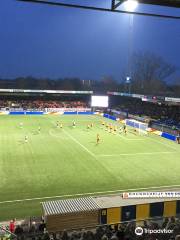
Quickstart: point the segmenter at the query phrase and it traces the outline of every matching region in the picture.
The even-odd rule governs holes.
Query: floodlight
[[[138,2],[135,0],[128,0],[124,2],[124,6],[127,11],[132,12],[137,8]]]

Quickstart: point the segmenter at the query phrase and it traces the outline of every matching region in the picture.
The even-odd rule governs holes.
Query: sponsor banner
[[[157,131],[159,130],[152,129],[152,131],[151,132],[156,135],[161,136],[162,135],[162,131]]]
[[[180,198],[180,191],[172,191],[170,192],[127,192],[123,193],[122,197],[125,199],[134,199],[151,198]]]
[[[45,110],[43,109],[30,109],[16,108],[9,108],[9,112],[21,112],[19,111],[24,112],[42,112]]]
[[[147,95],[137,94],[133,94],[118,92],[108,92],[106,93],[110,95],[121,96],[125,96],[134,98],[138,98],[142,100],[143,101],[156,102],[154,103],[159,102],[166,100],[165,99],[165,97],[161,96],[155,96]],[[169,99],[171,98],[166,98]]]
[[[98,112],[94,112],[95,115],[103,116],[104,113]]]
[[[120,115],[127,116],[127,112],[120,111],[113,109],[110,111],[113,112],[115,114]]]
[[[44,114],[51,115],[60,115],[61,113],[61,115],[65,113],[63,112],[44,112]]]
[[[9,111],[2,111],[1,110],[0,115],[8,115],[9,113]]]
[[[177,98],[165,97],[165,101],[171,102],[180,103],[180,98]]]
[[[90,111],[71,111],[67,110],[69,111],[51,111],[47,112],[46,110],[46,112],[40,111],[0,111],[0,115],[11,115],[15,114],[22,115],[33,115],[31,114],[37,115],[35,114],[40,115],[38,114],[44,115],[42,114],[49,115],[61,115],[65,113],[69,113],[84,114],[96,114],[98,113],[94,113]],[[99,115],[103,116],[104,115],[100,113]]]
[[[91,108],[53,108],[37,109],[28,109],[24,110],[23,108],[10,108],[8,112],[21,112],[19,111],[26,112],[41,112],[39,111],[47,113],[48,112],[91,112]],[[2,110],[1,108],[1,112],[4,112],[3,108]]]
[[[156,96],[152,98],[156,98],[156,99],[161,101],[165,101],[165,97],[163,96]]]
[[[93,94],[93,91],[74,91],[58,90],[37,90],[21,89],[0,89],[0,92],[10,92],[14,93],[12,92],[17,93],[15,92],[19,93],[17,92],[22,93],[51,93],[49,94],[54,93],[60,93],[75,94]]]
[[[91,108],[47,108],[46,107],[45,112],[91,112]]]
[[[121,96],[125,96],[132,97],[132,94],[127,93],[115,92],[107,92],[108,95],[114,95]]]
[[[143,98],[144,96],[145,95],[136,94],[132,94],[132,97],[137,98]]]

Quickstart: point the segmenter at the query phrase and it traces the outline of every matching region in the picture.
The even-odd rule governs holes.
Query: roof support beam
[[[38,4],[41,4],[55,6],[63,7],[74,8],[90,10],[106,12],[110,12],[119,13],[129,14],[143,16],[155,17],[162,18],[176,19],[180,20],[180,16],[165,15],[161,14],[141,13],[143,12],[131,12],[119,10],[118,9],[104,8],[98,7],[88,6],[73,4],[69,4],[58,2],[49,1],[43,0],[18,0],[16,1],[23,2]],[[113,3],[112,6],[113,8]]]

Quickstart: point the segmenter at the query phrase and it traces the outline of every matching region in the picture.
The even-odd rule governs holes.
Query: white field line
[[[96,156],[99,157],[108,157],[123,156],[128,156],[143,155],[149,155],[164,154],[172,154],[177,152],[143,152],[145,153],[141,152],[139,153],[129,153],[115,154],[101,154]]]
[[[29,145],[30,151],[32,155],[34,155],[34,151],[31,145]]]
[[[73,120],[77,121],[76,122],[77,127],[78,126],[78,122],[90,122],[88,121],[92,120],[99,123],[100,125],[100,119],[95,117],[94,115],[92,116],[88,116],[88,119],[86,115],[86,119],[85,116],[84,119],[77,118],[75,117],[80,115],[72,115],[75,116],[74,120],[73,117],[71,119],[67,119],[70,117],[68,115],[67,118],[61,118],[61,117],[55,120],[56,121],[50,121],[54,124],[52,125],[56,125],[55,122],[56,124],[57,120],[60,122],[70,122],[72,127]],[[81,117],[83,117],[83,116],[79,116]],[[57,114],[56,116],[58,116]],[[50,120],[52,120],[51,118]]]
[[[79,145],[87,152],[92,156],[95,158],[96,158],[95,154],[93,153],[87,148],[83,145],[76,139],[66,131],[63,129],[62,130],[65,134],[65,135],[69,137],[67,138],[69,138],[75,142]],[[49,130],[49,134],[54,137],[58,138],[62,138],[60,136],[56,136],[53,134],[52,134],[51,130]]]
[[[119,134],[117,135],[125,140],[130,141],[128,140],[133,141],[144,141],[144,139],[140,138],[142,139],[138,138],[129,138]]]
[[[84,120],[80,119],[75,119],[76,121],[77,126],[78,125],[78,122],[84,123],[82,122],[88,122],[94,120],[92,121],[98,122],[98,120],[90,119],[82,119]],[[67,123],[66,122],[70,123],[74,122],[72,120],[60,119],[57,120],[63,123]],[[72,124],[71,123],[71,125],[72,125]]]
[[[50,135],[54,137],[59,138],[59,136],[55,135],[54,136],[54,132],[53,134],[51,129],[49,129],[49,135]]]
[[[125,140],[130,141],[144,141],[144,139],[137,139],[139,138],[135,139],[128,138]]]
[[[157,140],[153,138],[150,138],[151,140],[155,142],[163,145],[174,150],[178,151],[175,147],[171,146],[170,145],[163,142]]]
[[[125,140],[126,140],[128,139],[124,136],[120,134],[118,134],[118,136]]]
[[[130,189],[132,188],[126,189],[114,190],[108,191],[90,192],[86,193],[70,194],[55,196],[39,197],[33,198],[21,199],[15,200],[11,200],[1,201],[0,204],[9,203],[23,202],[28,201],[42,200],[60,198],[76,197],[92,195],[96,195],[109,194],[111,195],[124,192],[142,191],[147,190],[162,190],[160,191],[167,189],[176,189],[180,187],[180,185],[170,185],[168,186],[155,186],[144,188],[136,188]]]
[[[122,138],[123,139],[129,141],[127,140],[134,141],[144,141],[144,139],[140,138],[128,138],[126,135],[126,137],[121,134],[122,133],[118,133],[114,135],[117,136],[118,136]],[[106,131],[108,130],[104,130],[108,133],[110,133]],[[101,129],[102,129],[102,128],[101,127]],[[112,134],[112,133],[111,132],[111,134]]]
[[[76,143],[79,145],[87,152],[93,157],[96,158],[96,155],[87,148],[76,139],[66,131],[63,129],[63,132],[71,139]]]
[[[62,140],[66,140],[70,138],[63,136],[54,134],[52,131],[52,129],[49,130],[49,135],[56,138],[61,141]]]

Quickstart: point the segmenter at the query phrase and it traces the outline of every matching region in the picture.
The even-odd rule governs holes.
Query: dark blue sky
[[[86,79],[101,79],[103,76],[110,75],[119,80],[123,72],[127,70],[127,63],[129,31],[129,15],[124,14],[96,12],[87,10],[72,9],[17,2],[14,0],[0,0],[0,77],[9,78],[13,78],[19,76],[30,76],[55,78],[66,77],[78,77]],[[149,51],[161,56],[167,61],[175,65],[180,68],[180,20],[161,19],[149,17],[134,16],[132,43],[132,51]],[[165,8],[148,6],[139,6],[137,10],[142,11],[180,15],[180,9]],[[110,0],[74,0],[68,2],[90,3],[104,7],[110,5]],[[178,69],[175,75],[174,73],[173,79],[180,78],[180,72]]]

